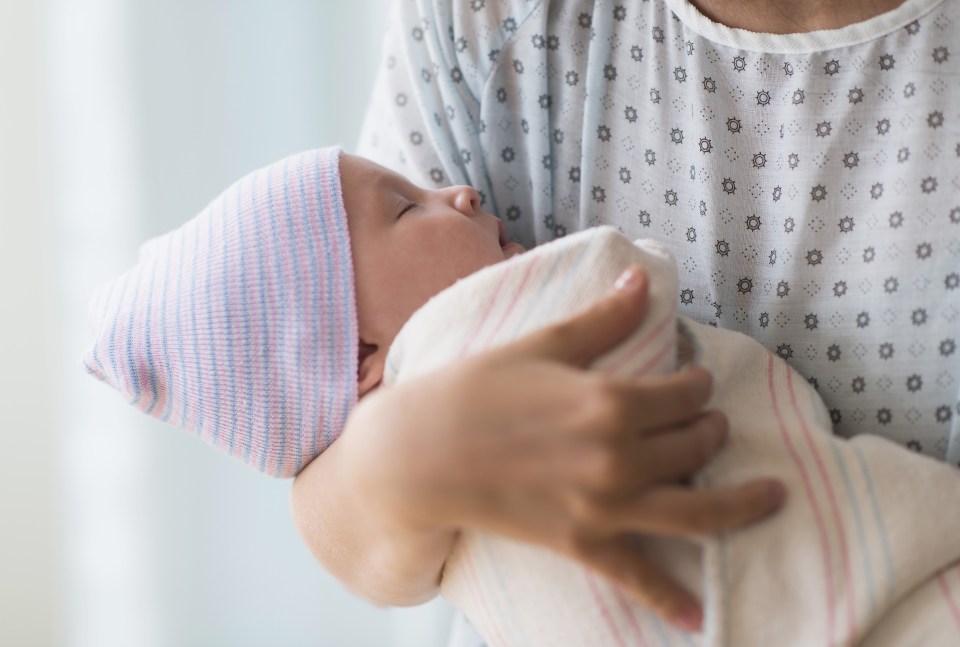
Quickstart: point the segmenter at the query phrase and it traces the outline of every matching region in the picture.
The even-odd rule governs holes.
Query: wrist
[[[428,473],[434,468],[415,451],[400,422],[406,417],[392,412],[388,424],[383,417],[375,395],[357,407],[351,415],[340,440],[345,458],[343,475],[347,482],[348,506],[366,517],[365,525],[374,529],[377,536],[385,539],[379,551],[385,561],[403,563],[412,553],[431,554],[442,551],[444,560],[452,545],[459,530],[440,518],[434,500],[438,484],[435,475]],[[383,413],[390,407],[383,407]]]

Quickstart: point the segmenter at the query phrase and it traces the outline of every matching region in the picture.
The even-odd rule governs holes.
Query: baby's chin
[[[525,248],[521,245],[514,242],[510,242],[502,247],[502,251],[505,259],[508,259],[525,252]]]

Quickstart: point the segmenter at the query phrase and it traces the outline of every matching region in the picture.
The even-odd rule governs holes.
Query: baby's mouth
[[[518,243],[510,242],[507,237],[504,226],[502,221],[498,218],[497,220],[499,236],[499,243],[504,254],[505,258],[510,258],[518,254],[522,254],[526,251],[524,247]]]

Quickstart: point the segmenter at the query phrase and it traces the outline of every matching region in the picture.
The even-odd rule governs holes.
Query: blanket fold
[[[596,228],[547,244],[505,263],[483,269],[433,298],[410,319],[391,348],[385,384],[398,383],[475,353],[497,347],[586,308],[605,293],[628,265],[641,264],[650,276],[650,308],[643,324],[626,340],[594,364],[593,369],[629,376],[660,374],[675,370],[678,322],[695,347],[693,361],[712,371],[716,385],[710,407],[725,411],[732,429],[726,446],[694,480],[698,488],[731,486],[760,476],[776,476],[784,481],[791,495],[777,516],[734,533],[692,543],[642,538],[640,548],[705,601],[706,622],[703,634],[685,634],[668,626],[598,576],[566,558],[532,546],[467,529],[445,566],[442,591],[494,646],[672,645],[757,646],[960,644],[960,475],[959,471],[876,437],[861,436],[848,441],[832,437],[829,414],[814,388],[784,362],[744,335],[705,326],[677,315],[677,272],[668,249],[650,240],[632,243],[612,228]]]

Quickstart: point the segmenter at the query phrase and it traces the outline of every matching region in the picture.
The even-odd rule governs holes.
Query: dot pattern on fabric
[[[479,188],[486,208],[501,216],[512,238],[531,246],[593,225],[610,224],[632,238],[650,237],[669,244],[681,269],[678,299],[681,315],[753,336],[803,374],[826,401],[837,434],[877,433],[924,454],[960,465],[960,46],[960,3],[907,0],[900,13],[915,12],[902,24],[857,42],[804,54],[737,48],[703,36],[681,21],[664,1],[618,2],[499,0],[465,3],[435,1],[399,4],[387,37],[384,63],[358,151],[429,187],[465,182]]]

